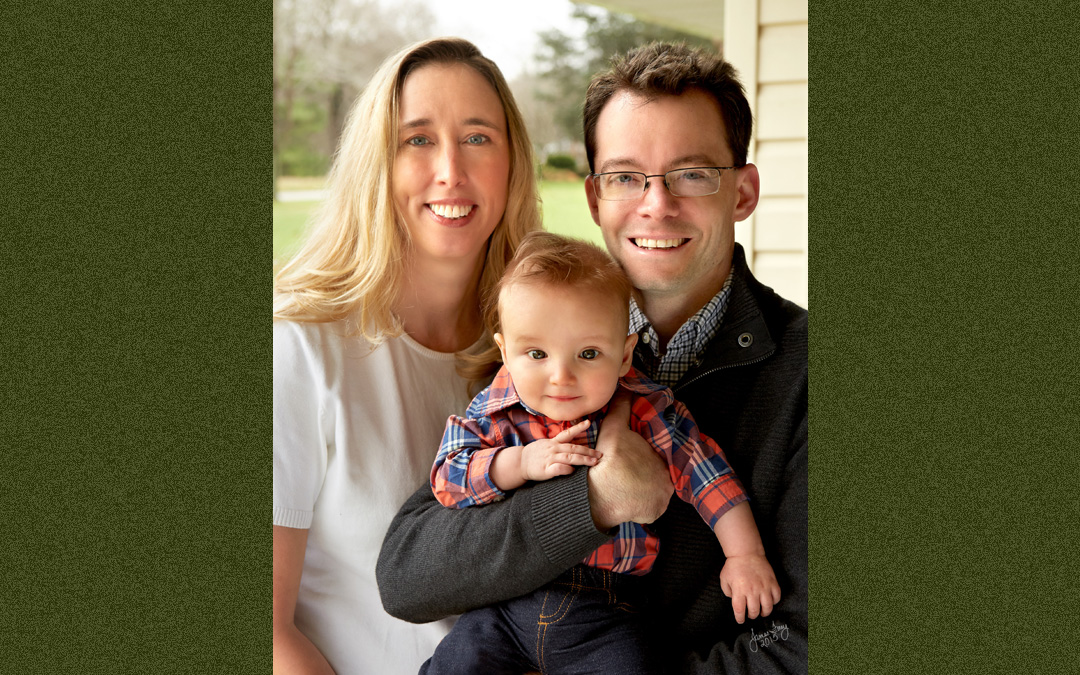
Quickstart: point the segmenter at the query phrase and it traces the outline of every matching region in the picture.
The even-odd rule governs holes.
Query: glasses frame
[[[638,197],[645,194],[650,184],[648,179],[654,177],[661,177],[665,187],[673,197],[701,197],[715,194],[719,191],[720,183],[719,179],[723,174],[719,175],[716,189],[711,192],[700,195],[677,195],[672,192],[666,176],[672,173],[697,169],[712,169],[720,171],[727,170],[736,170],[741,167],[731,166],[722,167],[712,166],[697,166],[693,167],[684,167],[673,169],[663,174],[646,174],[636,171],[614,171],[588,174],[593,178],[593,191],[596,198],[606,201],[632,201],[634,197],[623,199],[614,199],[601,197],[595,179],[605,175],[624,174],[636,174],[645,178],[642,190]]]

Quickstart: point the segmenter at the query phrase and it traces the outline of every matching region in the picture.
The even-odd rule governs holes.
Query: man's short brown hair
[[[749,104],[734,67],[716,54],[679,44],[654,42],[613,58],[611,70],[595,75],[587,91],[583,115],[583,121],[586,151],[590,171],[595,171],[596,127],[601,110],[615,94],[624,91],[632,92],[650,100],[663,95],[677,96],[690,89],[698,89],[711,95],[719,105],[726,129],[728,143],[733,153],[735,166],[745,166],[752,129],[752,118]]]

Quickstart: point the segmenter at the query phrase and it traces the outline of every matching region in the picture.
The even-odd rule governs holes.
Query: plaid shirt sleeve
[[[451,416],[448,420],[437,458],[431,471],[430,482],[434,495],[441,504],[448,507],[459,508],[490,503],[504,498],[505,494],[490,481],[490,467],[495,454],[506,446],[499,425],[489,417],[469,418]]]
[[[666,458],[675,490],[684,501],[693,505],[711,529],[726,511],[749,498],[728,463],[722,450],[712,439],[700,432],[692,416],[682,403],[672,400],[670,393],[662,391],[636,398],[632,408],[632,422],[636,430]]]

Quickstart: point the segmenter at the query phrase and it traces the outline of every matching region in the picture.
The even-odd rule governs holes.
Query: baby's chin
[[[535,406],[525,402],[528,407],[539,412],[549,419],[560,422],[579,422],[600,409],[585,411],[561,408],[560,406],[545,405]]]

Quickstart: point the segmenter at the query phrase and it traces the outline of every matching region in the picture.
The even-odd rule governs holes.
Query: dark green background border
[[[2,590],[0,594],[0,671],[16,673],[245,673],[271,670],[271,247],[272,10],[270,2],[150,3],[86,1],[5,3],[0,15],[0,105],[5,109],[0,160],[4,198],[0,283],[4,297],[0,328],[6,373],[0,410],[0,459],[5,467],[0,499]]]
[[[1062,545],[1079,520],[1076,404],[1080,364],[1074,336],[1080,295],[1073,262],[1077,251],[1077,16],[1071,3],[811,2],[810,190],[811,424],[811,662],[813,672],[1066,672],[1074,669],[1078,565]]]
[[[0,10],[0,100],[10,113],[0,144],[5,223],[0,243],[0,345],[8,370],[0,395],[0,520],[7,535],[0,555],[0,650],[3,672],[270,672],[270,539],[271,5],[234,2],[178,9],[148,3],[90,2],[66,7],[32,2]],[[1070,3],[971,3],[948,11],[913,2],[811,2],[810,303],[814,313],[811,361],[812,672],[1029,671],[1067,669],[1077,626],[1077,564],[1061,545],[1080,519],[1076,485],[1077,278],[1072,269],[1077,244],[1076,19]]]

